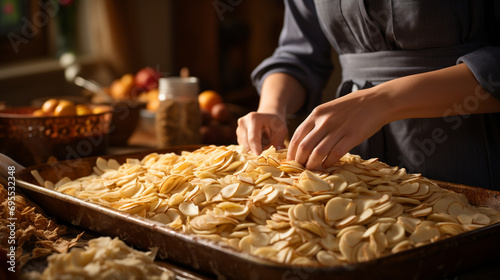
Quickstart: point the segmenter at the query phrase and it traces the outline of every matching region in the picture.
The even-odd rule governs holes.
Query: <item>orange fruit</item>
[[[118,100],[123,99],[124,99],[127,93],[126,92],[126,88],[125,88],[120,80],[115,80],[111,83],[110,88],[110,94],[113,98]]]
[[[80,104],[78,105],[76,105],[76,113],[78,116],[92,114],[92,110],[86,105]]]
[[[134,82],[134,75],[130,74],[126,74],[122,76],[120,80],[125,88],[130,89],[135,85]]]
[[[76,115],[76,107],[74,103],[70,101],[64,100],[60,100],[58,105],[57,106],[54,111],[54,116],[72,116]]]
[[[111,84],[110,89],[109,87],[110,94],[114,99],[121,100],[130,98],[131,96],[134,85],[134,76],[131,74],[125,74],[119,79],[114,80]]]
[[[219,104],[223,102],[222,98],[216,91],[210,90],[206,90],[199,94],[198,99],[199,104],[200,108],[205,110],[209,112],[211,112],[212,108],[217,104]]]
[[[52,114],[59,103],[59,100],[54,98],[51,98],[44,102],[41,109],[44,113],[48,114]]]

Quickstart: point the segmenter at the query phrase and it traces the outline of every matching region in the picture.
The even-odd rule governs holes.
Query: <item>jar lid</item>
[[[196,77],[165,77],[159,79],[159,97],[160,101],[171,98],[182,97],[197,97],[199,90],[199,79]]]

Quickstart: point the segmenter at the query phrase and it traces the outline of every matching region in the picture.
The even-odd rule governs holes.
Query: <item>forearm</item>
[[[375,94],[370,98],[374,98],[385,104],[385,109],[386,123],[397,120],[409,118],[423,118],[442,117],[451,115],[470,114],[489,113],[500,112],[500,101],[495,98],[479,85],[473,74],[465,64],[458,65],[435,71],[414,75],[393,80],[379,85],[373,88],[368,94]]]
[[[280,118],[285,119],[286,115],[296,113],[303,105],[306,98],[306,92],[304,88],[296,79],[289,75],[284,73],[275,73],[268,76],[265,80],[262,87],[259,106],[257,112],[260,113],[277,114]]]

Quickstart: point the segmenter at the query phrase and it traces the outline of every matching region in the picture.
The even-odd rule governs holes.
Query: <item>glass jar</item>
[[[200,131],[201,121],[201,116],[198,102],[199,86],[199,80],[195,77],[168,77],[159,79],[159,98],[160,104],[156,113],[155,128],[158,149],[181,145],[192,145],[201,143]]]

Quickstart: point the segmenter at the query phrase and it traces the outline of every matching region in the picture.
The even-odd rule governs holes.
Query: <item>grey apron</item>
[[[498,130],[500,126],[498,114],[482,114],[478,115],[452,116],[439,118],[409,119],[393,122],[385,126],[369,139],[353,149],[352,153],[360,155],[364,158],[376,157],[389,164],[406,168],[408,172],[421,173],[430,178],[452,182],[468,183],[472,185],[488,187],[493,186],[500,186],[498,167],[500,166],[498,144],[495,139],[499,139]],[[457,57],[477,47],[477,44],[457,47],[427,51],[387,51],[371,53],[349,54],[339,55],[343,71],[343,81],[338,93],[338,97],[352,92],[352,88],[364,88],[399,77],[438,69],[455,64]],[[447,115],[455,108],[451,107],[443,112],[443,116]],[[496,137],[490,137],[489,134],[496,134]],[[475,106],[472,102],[468,106]]]
[[[340,96],[350,93],[353,88],[367,87],[400,77],[439,69],[455,65],[460,56],[480,48],[482,44],[456,44],[452,47],[437,47],[421,48],[411,45],[417,42],[440,45],[442,40],[456,40],[445,34],[424,34],[413,42],[410,36],[399,31],[398,23],[404,25],[414,17],[412,6],[401,7],[418,2],[398,1],[385,1],[369,1],[371,5],[390,4],[386,7],[382,7],[374,14],[369,15],[364,1],[339,1],[315,0],[320,23],[328,39],[340,55],[343,80],[336,96]],[[355,148],[351,152],[366,158],[376,157],[388,164],[406,168],[408,172],[420,173],[428,178],[500,190],[500,114],[479,114],[455,116],[449,116],[451,112],[465,106],[473,110],[477,100],[470,99],[452,106],[443,112],[443,117],[437,118],[407,119],[393,122],[385,126],[373,136]],[[390,22],[383,32],[377,32],[382,28],[372,28],[379,23],[373,15],[384,15],[384,21]],[[436,18],[422,22],[422,29],[431,28]],[[396,46],[409,46],[414,49],[398,50]],[[419,36],[417,31],[411,36]],[[418,17],[426,17],[424,13]]]

